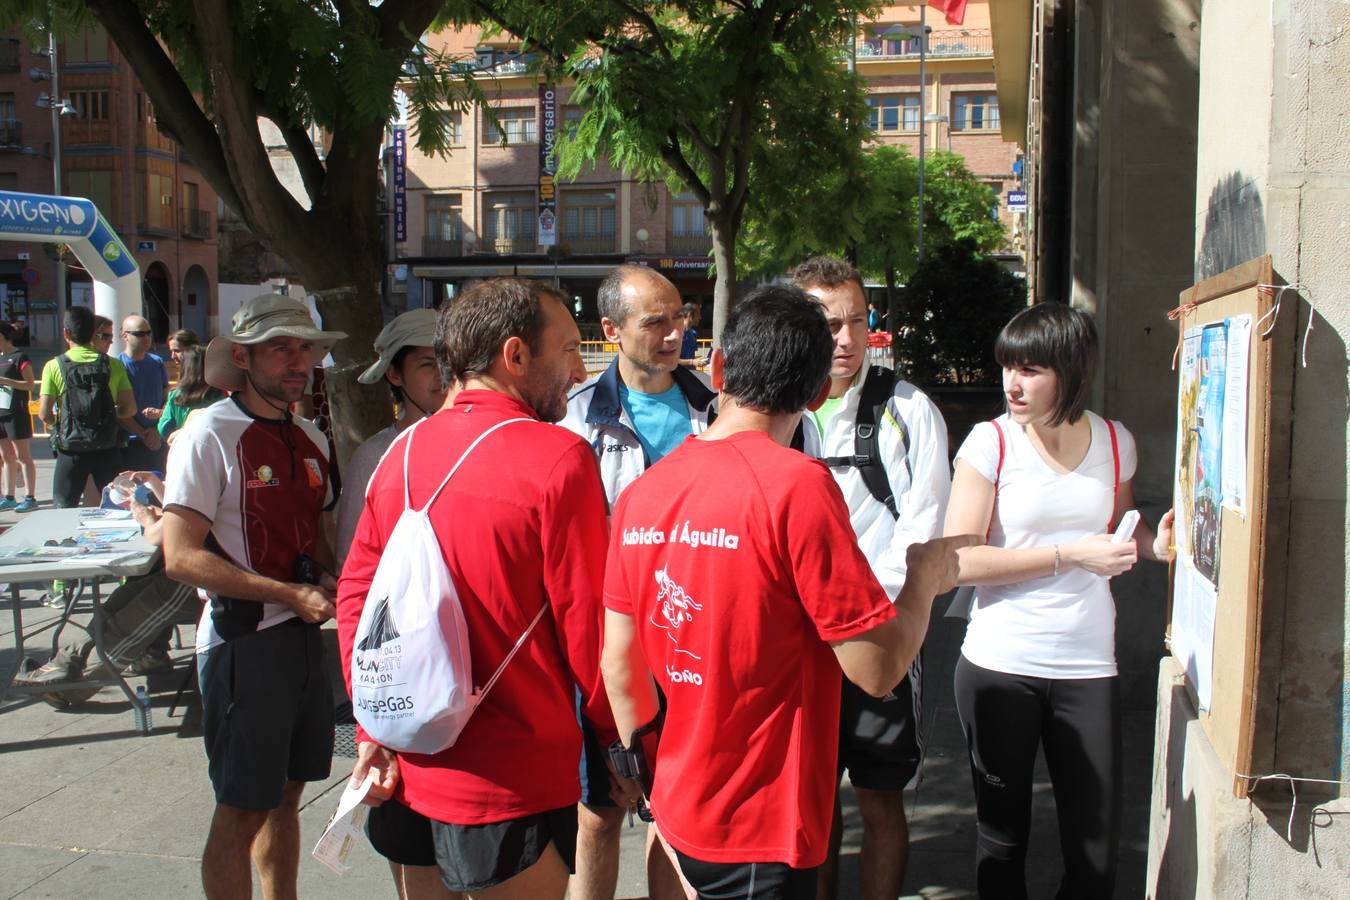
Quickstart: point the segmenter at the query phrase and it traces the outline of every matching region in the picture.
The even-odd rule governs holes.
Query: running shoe
[[[39,508],[39,503],[33,496],[26,496],[24,499],[13,506],[14,511],[20,513],[30,512]],[[7,498],[5,502],[11,502]]]
[[[0,511],[16,510],[20,504],[12,497],[4,497],[0,499]]]

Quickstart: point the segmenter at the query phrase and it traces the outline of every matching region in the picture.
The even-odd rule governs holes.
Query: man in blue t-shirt
[[[714,393],[702,375],[679,365],[685,326],[678,289],[656,270],[626,263],[615,268],[603,281],[596,296],[605,340],[618,345],[618,354],[610,366],[575,389],[569,397],[567,415],[561,424],[588,440],[596,454],[610,508],[622,491],[645,471],[691,435],[705,430]],[[624,812],[609,801],[606,755],[583,725],[587,745],[583,762],[583,796],[578,815],[577,873],[568,892],[574,898],[613,897],[618,873],[618,835]],[[677,878],[663,851],[649,842],[648,866],[649,892],[652,898],[683,897]]]
[[[156,426],[161,414],[168,387],[167,371],[162,358],[149,352],[153,339],[150,325],[144,317],[133,315],[125,318],[122,324],[122,338],[126,349],[118,357],[125,367],[131,382],[137,410],[135,420],[144,429],[143,434],[128,434],[123,452],[122,468],[140,471],[164,471],[166,453],[162,445]]]
[[[706,363],[698,358],[698,327],[701,323],[701,309],[699,305],[694,303],[685,303],[679,310],[684,323],[684,330],[680,352],[680,365],[689,368],[702,368]]]

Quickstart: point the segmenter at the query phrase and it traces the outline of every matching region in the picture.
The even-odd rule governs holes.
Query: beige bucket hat
[[[233,361],[231,347],[236,344],[249,345],[261,343],[276,337],[291,337],[312,341],[315,346],[313,363],[317,364],[337,341],[347,337],[344,332],[324,331],[315,325],[307,307],[302,301],[281,294],[265,294],[248,300],[233,317],[231,333],[214,338],[207,347],[205,363],[205,378],[213,387],[232,392],[242,390],[245,385],[245,373]]]
[[[372,384],[379,382],[396,354],[404,347],[433,347],[438,312],[432,309],[418,309],[401,314],[387,324],[375,340],[374,348],[379,358],[358,377],[359,383]]]

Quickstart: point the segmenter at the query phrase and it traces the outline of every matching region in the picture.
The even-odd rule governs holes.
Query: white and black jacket
[[[629,416],[620,402],[619,389],[621,383],[617,357],[607,369],[579,386],[569,395],[567,415],[560,424],[585,439],[595,451],[605,492],[611,508],[621,492],[644,472],[650,463]],[[709,423],[709,412],[716,395],[701,374],[680,366],[673,373],[675,383],[681,390],[688,405],[691,434],[701,434]]]

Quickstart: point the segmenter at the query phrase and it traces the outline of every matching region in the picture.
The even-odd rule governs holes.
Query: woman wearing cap
[[[383,377],[392,393],[400,415],[394,424],[378,432],[359,446],[348,463],[346,485],[338,503],[336,545],[339,567],[345,559],[364,505],[365,488],[379,461],[396,436],[404,429],[439,410],[446,398],[446,389],[442,384],[433,349],[436,318],[435,309],[418,309],[399,315],[381,331],[374,344],[379,359],[357,378],[362,384],[376,384]]]
[[[340,565],[348,553],[364,503],[366,486],[388,447],[402,430],[440,409],[446,398],[433,348],[437,312],[421,308],[396,317],[381,331],[374,344],[379,359],[357,378],[363,384],[373,384],[384,378],[399,408],[398,421],[367,439],[353,454],[348,464],[347,488],[340,497],[337,512],[337,557]],[[441,883],[428,820],[392,799],[370,810],[367,829],[374,848],[389,860],[400,897],[455,897]]]

